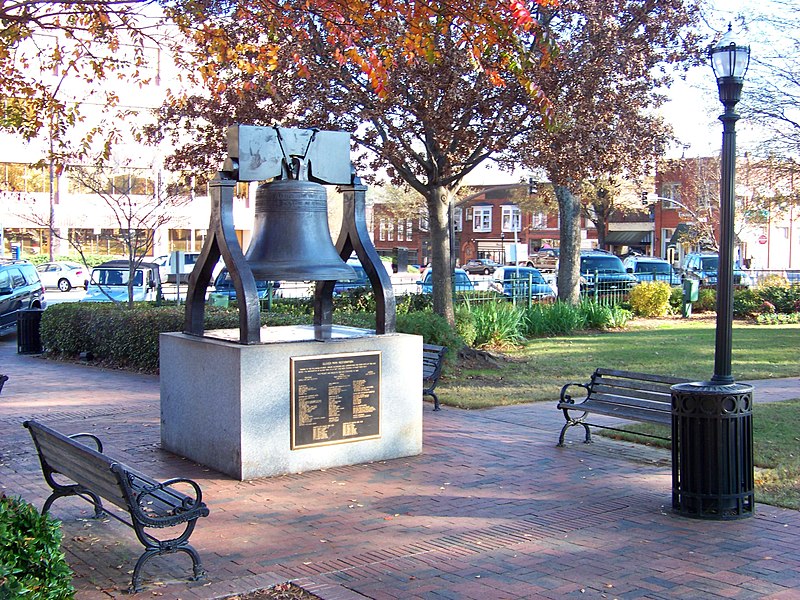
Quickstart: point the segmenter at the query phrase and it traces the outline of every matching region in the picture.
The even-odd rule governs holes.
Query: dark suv
[[[31,263],[24,261],[2,261],[0,265],[0,334],[6,333],[16,325],[18,311],[31,308],[46,308],[44,289],[35,267]]]
[[[599,293],[629,291],[637,282],[636,278],[631,274],[627,272],[620,258],[608,252],[599,250],[581,252],[580,261],[581,291],[595,291],[595,283]]]
[[[681,277],[698,281],[700,286],[716,287],[717,281],[717,274],[719,263],[719,255],[715,252],[698,252],[687,254],[684,258],[682,269]],[[749,275],[740,269],[734,268],[733,273],[733,284],[738,287],[748,288],[752,286],[752,281]]]

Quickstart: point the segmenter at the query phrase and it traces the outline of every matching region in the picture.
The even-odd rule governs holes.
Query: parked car
[[[500,267],[495,271],[489,289],[497,291],[510,298],[529,298],[542,301],[550,301],[555,300],[556,295],[552,287],[547,283],[538,269],[527,267]]]
[[[650,281],[664,281],[668,283],[672,286],[678,286],[682,283],[680,277],[674,270],[669,262],[663,259],[646,256],[629,256],[622,262],[628,272],[633,274],[639,282]]]
[[[714,287],[717,283],[717,273],[719,265],[719,255],[715,252],[698,252],[687,254],[684,258],[682,265],[681,277],[690,279],[697,280],[701,286],[709,286]],[[740,269],[734,268],[733,273],[733,285],[741,287],[748,288],[752,287],[753,283],[749,275]]]
[[[463,269],[466,273],[473,274],[483,274],[487,275],[492,273],[501,265],[490,259],[480,258],[482,259],[470,259],[464,264]]]
[[[106,302],[113,301],[128,302],[128,285],[130,270],[128,260],[114,260],[102,264],[92,270],[91,278],[85,295],[80,301],[85,302]],[[145,301],[156,300],[160,289],[160,283],[159,264],[142,262],[137,268],[134,275],[132,300],[137,301]]]
[[[455,292],[474,291],[474,286],[467,274],[463,269],[455,269],[453,277],[454,277]],[[422,293],[429,294],[433,292],[432,273],[432,269],[426,269],[421,280],[416,282],[419,290]]]
[[[5,261],[0,263],[0,334],[4,334],[13,329],[16,324],[18,311],[26,309],[46,308],[45,289],[41,282],[36,269],[32,264],[26,261]]]
[[[45,288],[56,288],[63,292],[68,292],[74,287],[87,287],[90,273],[86,267],[80,264],[72,262],[50,262],[41,264],[36,267],[40,279]]]
[[[353,268],[356,274],[356,278],[345,280],[340,280],[336,282],[333,291],[333,295],[339,295],[345,292],[352,291],[358,289],[370,288],[371,285],[365,270],[359,260],[352,259],[348,259],[347,264]]]
[[[214,290],[211,294],[217,298],[225,297],[229,300],[236,300],[236,290],[231,276],[227,268],[223,268],[214,281]],[[266,280],[256,280],[257,295],[261,299],[265,298],[269,295],[270,282]],[[275,296],[274,290],[280,288],[280,281],[272,281],[273,296]]]
[[[620,258],[608,252],[600,250],[581,251],[580,260],[581,291],[594,291],[597,282],[597,292],[621,292],[630,290],[638,281],[632,274],[627,272]]]

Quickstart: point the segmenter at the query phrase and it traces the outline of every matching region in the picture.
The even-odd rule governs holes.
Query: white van
[[[130,271],[128,260],[117,260],[104,263],[93,269],[86,293],[81,302],[106,302],[113,301],[128,302],[128,279]],[[135,271],[134,279],[133,296],[133,301],[145,301],[156,300],[160,288],[159,266],[153,263],[142,263]]]
[[[180,269],[180,283],[187,283],[196,262],[200,255],[200,252],[193,252],[173,251],[167,256],[160,256],[153,261],[161,266],[161,270],[160,274],[162,282],[171,283],[175,283],[177,279],[176,272],[178,270],[179,254],[183,254],[183,263]]]

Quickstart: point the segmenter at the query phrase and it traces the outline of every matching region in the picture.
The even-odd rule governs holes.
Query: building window
[[[419,219],[419,227],[420,231],[424,231],[425,232],[429,231],[429,224],[428,217],[426,216],[421,216]]]
[[[473,231],[480,232],[490,232],[492,229],[492,206],[480,207],[473,207]]]
[[[2,186],[2,191],[38,193],[49,192],[49,171],[42,167],[35,167],[27,164],[17,163],[0,163],[0,186]]]
[[[680,202],[680,183],[674,182],[667,182],[662,183],[660,196],[662,200],[664,209],[677,209],[679,206],[678,202]]]
[[[405,224],[403,220],[398,220],[397,225],[397,241],[404,241],[405,226],[404,228]]]
[[[407,219],[406,222],[406,241],[412,241],[413,225],[413,220],[411,219]]]
[[[387,241],[394,241],[394,222],[389,221],[391,222],[387,222]]]
[[[458,207],[459,208],[454,208],[453,214],[454,226],[454,232],[462,232],[463,228],[462,220],[463,214],[462,208]]]
[[[382,218],[379,223],[379,241],[385,241],[386,239],[386,220]]]
[[[515,206],[502,206],[502,232],[519,232],[521,229],[521,213],[519,208]]]
[[[531,226],[534,229],[543,229],[547,228],[547,213],[542,212],[532,213]]]

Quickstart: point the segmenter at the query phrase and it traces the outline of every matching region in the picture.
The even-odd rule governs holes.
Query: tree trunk
[[[606,249],[606,244],[607,222],[605,217],[599,217],[596,221],[592,221],[596,228],[598,247],[600,249]]]
[[[580,293],[579,289],[580,277],[580,224],[581,204],[579,200],[566,186],[556,185],[554,189],[559,205],[560,219],[560,241],[558,279],[558,300],[572,304],[577,304],[580,300]]]
[[[431,242],[433,297],[433,309],[435,313],[445,317],[450,325],[455,326],[455,320],[453,298],[453,277],[451,269],[450,258],[451,249],[450,245],[448,220],[450,196],[446,188],[442,186],[428,188],[426,195],[426,202],[428,210]]]

